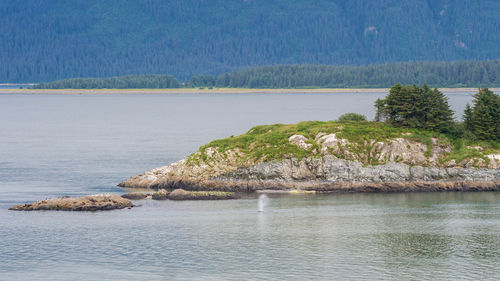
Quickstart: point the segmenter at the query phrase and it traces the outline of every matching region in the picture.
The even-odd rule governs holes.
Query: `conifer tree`
[[[469,103],[467,103],[467,104],[464,111],[463,118],[464,123],[465,127],[465,129],[470,130],[468,131],[473,131],[472,120],[472,109]]]
[[[388,95],[385,99],[376,101],[375,105],[377,109],[376,119],[379,120],[385,119],[385,121],[395,126],[415,128],[421,128],[438,131],[445,131],[449,129],[453,120],[453,112],[449,107],[447,99],[445,95],[436,89],[431,90],[425,83],[421,89],[417,85],[407,86],[403,86],[398,83],[392,87]]]
[[[453,120],[453,112],[449,106],[447,97],[443,93],[436,89],[432,90],[424,83],[422,90],[422,104],[420,105],[423,119],[421,121],[423,129],[424,128],[437,131],[443,131],[447,129],[450,125]]]
[[[486,88],[483,88],[474,96],[471,123],[473,132],[479,139],[486,140],[500,140],[500,113],[499,96]]]

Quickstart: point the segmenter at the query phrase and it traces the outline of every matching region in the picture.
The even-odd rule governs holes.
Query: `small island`
[[[120,187],[160,189],[173,189],[180,188],[191,191],[208,191],[251,192],[262,190],[296,190],[326,192],[399,192],[422,191],[500,191],[500,148],[497,137],[500,130],[498,96],[487,89],[480,89],[474,100],[474,106],[466,109],[464,123],[454,122],[445,96],[437,90],[426,87],[404,86],[394,85],[386,99],[377,101],[377,121],[367,122],[364,116],[355,113],[343,116],[337,121],[308,121],[295,124],[280,124],[256,126],[244,134],[210,142],[186,158],[167,166],[156,168],[120,183]],[[485,104],[490,104],[488,114],[484,114]]]
[[[97,194],[95,195],[90,195],[82,197],[72,197],[66,196],[58,198],[52,198],[28,204],[21,204],[11,207],[10,210],[21,211],[36,211],[43,210],[50,211],[48,210],[63,211],[97,211],[130,208],[135,207],[129,199],[123,198],[117,195],[109,194]]]

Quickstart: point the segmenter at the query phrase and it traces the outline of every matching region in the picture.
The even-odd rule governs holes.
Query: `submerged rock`
[[[108,194],[99,194],[95,195],[90,195],[82,197],[67,197],[53,198],[44,200],[29,204],[22,204],[16,205],[9,209],[10,210],[28,211],[39,210],[50,210],[73,211],[89,211],[108,210],[130,208],[134,206],[131,201],[118,195]]]
[[[145,199],[150,196],[152,196],[152,193],[135,192],[131,192],[123,195],[120,197],[132,200],[138,200]]]
[[[161,189],[156,192],[157,193],[152,194],[152,199],[157,200],[167,200],[169,196],[169,195],[168,191],[164,189]]]
[[[170,193],[169,198],[171,200],[218,200],[237,199],[236,193],[232,192],[210,191],[187,191],[183,189],[176,189]]]

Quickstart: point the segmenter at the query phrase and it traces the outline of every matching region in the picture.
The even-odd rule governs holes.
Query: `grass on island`
[[[320,147],[314,138],[320,133],[331,134],[336,132],[337,138],[347,139],[349,143],[347,149],[352,153],[360,155],[368,155],[372,147],[369,143],[384,141],[397,138],[403,138],[427,144],[428,148],[428,156],[430,156],[432,148],[432,138],[438,138],[438,144],[452,145],[453,150],[444,161],[455,159],[458,162],[468,158],[478,157],[488,161],[487,154],[496,152],[500,147],[499,142],[477,142],[464,139],[455,139],[440,133],[424,130],[394,127],[380,122],[371,122],[365,121],[361,122],[317,121],[307,121],[294,124],[278,124],[255,126],[244,134],[223,139],[215,140],[201,147],[198,153],[192,154],[187,161],[195,162],[208,160],[205,150],[211,147],[217,147],[220,153],[230,150],[238,150],[243,153],[242,161],[250,161],[256,163],[275,160],[280,160],[293,157],[300,159],[304,157],[319,156]],[[304,136],[309,139],[305,142],[312,145],[306,150],[290,143],[288,139],[296,133]],[[481,151],[471,148],[473,146],[480,146],[484,149]],[[383,164],[368,159],[368,164]],[[344,155],[332,153],[341,159]]]

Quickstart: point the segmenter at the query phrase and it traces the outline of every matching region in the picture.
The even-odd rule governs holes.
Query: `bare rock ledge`
[[[53,198],[44,200],[29,204],[21,204],[13,206],[10,210],[26,211],[43,210],[79,211],[89,211],[108,210],[130,208],[134,206],[131,201],[118,195],[108,194],[99,194],[95,195],[90,195],[82,197],[67,197]]]

